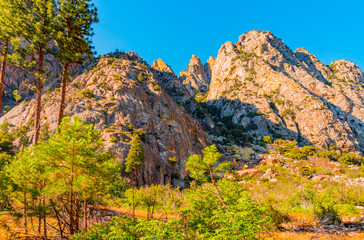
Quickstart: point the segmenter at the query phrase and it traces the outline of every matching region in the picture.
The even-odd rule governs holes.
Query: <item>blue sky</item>
[[[188,0],[184,1],[172,0],[138,0],[93,0],[98,9],[100,22],[94,25],[95,31],[94,44],[99,55],[118,49],[122,51],[135,51],[150,64],[158,58],[162,58],[177,74],[186,67],[192,54],[199,56],[204,63],[211,56],[216,56],[221,45],[227,41],[236,42],[242,33],[252,30],[268,30],[281,39],[293,50],[300,47],[304,47],[321,61],[326,64],[339,59],[344,59],[356,62],[364,71],[364,13],[364,1],[356,0],[337,1],[313,0],[300,1],[232,0],[217,1],[211,0]]]

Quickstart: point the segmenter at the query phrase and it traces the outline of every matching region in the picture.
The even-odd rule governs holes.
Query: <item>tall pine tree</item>
[[[138,167],[143,163],[145,158],[144,155],[144,150],[141,142],[140,132],[136,131],[134,131],[133,138],[131,142],[131,146],[129,150],[127,158],[125,160],[125,164],[126,168],[125,172],[129,173],[133,171],[135,175],[135,179],[136,187],[140,186],[139,185],[138,176]]]
[[[5,77],[6,69],[8,61],[9,49],[11,45],[14,41],[18,39],[18,33],[17,29],[14,25],[20,26],[18,20],[19,20],[17,12],[15,6],[11,0],[1,0],[0,3],[0,48],[1,56],[0,79],[0,112],[2,107],[2,101],[5,84]]]
[[[19,24],[14,27],[21,29],[21,37],[22,41],[18,45],[14,45],[14,51],[21,56],[20,65],[25,69],[33,70],[35,72],[36,104],[35,108],[34,129],[33,144],[37,143],[39,138],[42,102],[42,93],[43,85],[46,80],[45,71],[45,63],[47,54],[52,52],[52,42],[57,30],[57,21],[55,20],[56,14],[56,8],[54,0],[29,0],[25,1],[21,0],[11,0],[14,8],[16,9],[20,18]]]
[[[79,117],[75,117],[72,123],[70,117],[64,117],[56,134],[52,134],[48,141],[39,144],[40,151],[36,153],[46,162],[48,170],[51,174],[51,182],[46,189],[47,196],[59,207],[69,214],[67,224],[70,235],[80,230],[80,211],[79,206],[82,201],[86,206],[88,201],[100,195],[105,195],[108,191],[110,183],[115,180],[120,170],[120,166],[111,153],[103,151],[103,140],[99,131],[95,131],[93,125],[87,125]],[[58,202],[58,199],[68,199],[68,207]],[[87,218],[84,224],[87,225]],[[83,210],[87,211],[87,207]],[[84,213],[87,217],[87,212]]]
[[[92,24],[98,21],[97,16],[97,10],[91,2],[90,0],[57,0],[58,7],[57,22],[58,31],[55,40],[58,50],[56,54],[56,58],[63,66],[62,82],[61,91],[61,96],[59,109],[58,124],[59,125],[64,114],[67,81],[69,76],[69,68],[72,63],[82,64],[86,57],[92,57],[92,42],[90,38],[93,34]]]

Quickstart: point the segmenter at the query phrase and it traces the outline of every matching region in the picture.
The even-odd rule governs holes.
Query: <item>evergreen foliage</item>
[[[58,224],[61,236],[67,233],[72,234],[80,230],[79,218],[80,214],[80,204],[82,203],[86,206],[95,202],[99,197],[107,195],[120,170],[120,166],[114,159],[112,153],[103,151],[103,141],[99,131],[95,131],[92,125],[86,125],[79,117],[75,117],[72,123],[70,117],[65,117],[62,122],[56,133],[51,135],[49,139],[40,143],[32,148],[20,152],[7,168],[8,175],[12,182],[12,198],[16,201],[21,202],[26,230],[27,216],[38,216],[39,219],[43,219],[43,236],[47,236],[46,223],[47,223],[46,216],[50,214],[54,215],[58,220]],[[38,204],[34,205],[29,203],[30,199]],[[83,214],[87,216],[87,207],[85,207]],[[20,211],[15,203],[14,207],[19,213]],[[68,214],[64,215],[66,211]]]
[[[133,137],[127,158],[125,160],[125,165],[126,167],[125,172],[130,173],[130,172],[134,172],[135,176],[135,181],[137,188],[138,186],[138,168],[144,161],[144,150],[142,144],[140,131],[134,131]]]
[[[237,240],[244,239],[249,240],[258,239],[258,233],[270,230],[274,226],[272,220],[267,211],[267,209],[258,204],[254,203],[248,195],[241,190],[237,183],[225,180],[218,183],[218,187],[231,212],[226,212],[221,206],[220,202],[214,197],[215,193],[214,186],[210,183],[206,183],[201,186],[194,187],[184,193],[186,197],[184,207],[181,211],[181,218],[177,220],[173,219],[164,222],[150,219],[136,219],[125,217],[115,217],[110,223],[91,227],[88,231],[70,237],[74,240],[85,239],[158,239],[164,240],[175,239],[186,240],[191,239],[224,239]],[[168,187],[164,187],[165,194],[159,193],[156,195],[160,198],[170,198]],[[147,187],[136,191],[135,196],[144,198]],[[156,187],[151,186],[148,191]]]
[[[224,207],[227,213],[229,210],[226,205],[221,195],[216,183],[215,177],[215,173],[226,172],[230,169],[230,162],[223,162],[218,165],[217,164],[222,156],[215,145],[211,145],[202,150],[203,158],[199,155],[194,155],[188,158],[186,165],[186,170],[190,171],[190,176],[201,181],[206,181],[206,174],[209,175],[215,190],[217,196],[221,203]]]
[[[72,63],[82,64],[86,57],[90,58],[93,54],[92,49],[92,41],[90,37],[93,36],[93,30],[91,26],[94,23],[98,21],[97,16],[97,10],[90,0],[79,0],[75,1],[71,0],[57,0],[58,13],[57,16],[57,32],[54,38],[56,44],[58,48],[55,55],[56,59],[63,65],[62,83],[61,90],[61,97],[58,120],[58,125],[60,124],[63,116],[65,101],[67,82],[69,75],[69,68]]]

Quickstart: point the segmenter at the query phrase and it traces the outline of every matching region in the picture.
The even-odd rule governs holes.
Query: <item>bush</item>
[[[226,180],[220,180],[217,186],[229,210],[228,212],[222,206],[216,195],[214,187],[211,183],[206,183],[201,186],[192,185],[190,189],[185,191],[186,201],[181,212],[181,220],[171,220],[164,222],[155,220],[139,219],[134,219],[127,217],[114,217],[112,221],[103,225],[96,225],[90,228],[86,231],[72,236],[71,239],[76,240],[107,239],[152,239],[167,240],[171,239],[186,240],[198,239],[202,240],[215,239],[224,239],[239,240],[243,239],[248,240],[258,239],[256,237],[259,232],[267,230],[272,230],[276,222],[280,222],[282,218],[279,213],[254,202],[249,195],[243,192],[237,183]],[[150,212],[154,204],[164,204],[167,202],[173,202],[173,205],[183,205],[179,196],[181,194],[179,190],[172,190],[167,187],[155,186],[153,185],[149,187],[144,187],[139,190],[128,189],[124,195],[130,204],[137,204],[142,205],[148,208]],[[271,216],[274,216],[277,220],[273,220]],[[156,198],[157,202],[153,202]]]
[[[332,151],[321,151],[317,154],[321,157],[324,158],[329,158],[331,160],[336,161],[340,158],[340,154],[336,153],[338,152]]]
[[[200,92],[198,93],[194,96],[194,100],[199,103],[205,102],[206,96],[207,98],[208,93],[204,93]]]
[[[92,90],[88,89],[84,90],[82,93],[84,98],[93,98],[94,96],[94,92]]]
[[[112,143],[116,143],[117,141],[117,140],[115,136],[111,136],[110,141]]]
[[[138,76],[138,79],[142,84],[146,79],[147,81],[148,75],[143,72],[140,72]]]
[[[194,239],[187,236],[180,227],[180,222],[175,220],[171,220],[166,223],[161,221],[141,219],[136,219],[125,217],[114,217],[112,221],[109,223],[101,225],[96,225],[90,228],[85,232],[79,233],[75,235],[71,236],[71,240],[81,240],[112,239],[158,239],[162,240],[173,239],[179,240],[188,239]]]
[[[341,158],[340,156],[339,161],[345,164],[350,165],[355,164],[360,165],[363,161],[363,157],[359,155],[352,153],[342,153]]]
[[[160,92],[161,91],[161,87],[159,85],[155,85],[153,88],[155,91]]]
[[[314,169],[312,169],[308,167],[303,167],[299,169],[299,174],[302,176],[311,176],[311,175],[316,173],[316,170]]]
[[[315,217],[321,224],[326,225],[339,225],[341,222],[341,220],[338,213],[335,209],[333,205],[324,206],[320,203],[318,207],[315,211],[314,213]]]
[[[264,143],[271,144],[272,142],[272,140],[270,136],[264,136],[262,140]]]
[[[297,142],[293,141],[286,140],[280,139],[276,139],[274,142],[274,143],[277,147],[277,150],[282,154],[289,151],[293,148],[297,146]]]

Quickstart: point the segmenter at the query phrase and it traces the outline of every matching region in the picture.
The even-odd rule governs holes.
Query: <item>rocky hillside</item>
[[[8,64],[6,69],[4,95],[4,102],[0,113],[8,112],[7,111],[18,104],[14,98],[13,91],[17,90],[21,97],[21,101],[29,101],[35,96],[35,92],[32,88],[35,84],[35,78],[33,70],[23,70],[20,68],[12,66]],[[61,79],[62,66],[51,56],[47,54],[47,59],[44,63],[45,67],[45,72],[48,81],[44,82],[44,91],[52,91],[56,88],[60,87]],[[91,68],[93,64],[88,61],[83,65],[73,65],[69,68],[72,78],[73,78],[83,73],[86,68]]]
[[[114,53],[82,68],[91,69],[78,77],[70,84],[66,109],[66,115],[79,115],[102,131],[107,147],[113,149],[122,161],[125,157],[129,148],[133,128],[142,128],[146,133],[144,144],[145,148],[146,162],[141,168],[140,183],[183,184],[180,180],[187,176],[184,165],[188,156],[200,152],[203,147],[212,142],[217,143],[225,150],[224,154],[232,156],[228,149],[233,145],[247,146],[251,143],[258,143],[265,136],[295,140],[301,145],[314,144],[318,147],[328,149],[336,146],[344,151],[355,151],[364,152],[364,75],[356,64],[343,60],[337,61],[326,66],[304,48],[293,51],[270,32],[252,31],[242,35],[236,43],[226,42],[218,52],[216,59],[212,57],[204,65],[198,56],[192,56],[188,68],[177,76],[167,64],[159,59],[150,66],[134,53]],[[0,119],[0,122],[9,121],[16,128],[26,125],[32,126],[34,107],[34,101],[25,101],[14,108]],[[53,131],[56,126],[59,92],[55,91],[45,91],[42,128]],[[23,84],[25,77],[13,69],[8,74],[12,74],[15,80],[13,88],[19,87],[18,82]],[[56,85],[59,69],[55,65],[50,82]],[[238,149],[243,155],[254,154],[254,150]],[[251,148],[259,149],[256,145]]]
[[[96,129],[101,130],[104,138],[106,147],[114,150],[122,161],[126,157],[130,144],[132,130],[142,128],[146,133],[144,142],[145,154],[145,162],[141,168],[140,184],[149,184],[153,183],[183,185],[182,179],[187,175],[184,166],[187,157],[195,153],[199,153],[202,148],[208,144],[208,138],[196,120],[191,117],[183,108],[176,104],[162,85],[166,80],[160,77],[168,75],[168,69],[162,69],[162,64],[160,60],[151,69],[140,57],[133,53],[122,54],[119,58],[101,58],[96,67],[76,78],[69,86],[65,114],[73,116],[77,115],[95,125]],[[23,125],[32,125],[34,110],[34,100],[20,104],[1,118],[0,122],[9,121],[16,129]],[[44,110],[42,114],[42,126],[50,131],[54,130],[56,126],[57,111],[59,104],[59,91],[47,93],[44,98]],[[172,81],[176,77],[170,72]],[[33,132],[29,132],[30,137]]]
[[[346,151],[364,150],[364,100],[364,75],[357,65],[349,61],[339,60],[327,66],[322,63],[305,49],[290,50],[282,41],[269,32],[257,31],[251,31],[240,36],[239,41],[234,44],[227,42],[221,47],[212,68],[211,81],[205,101],[207,105],[216,107],[220,110],[214,113],[217,119],[228,119],[234,124],[239,125],[245,132],[258,138],[267,135],[277,138],[295,139],[303,144],[313,143],[320,147],[328,148],[335,145]]]

